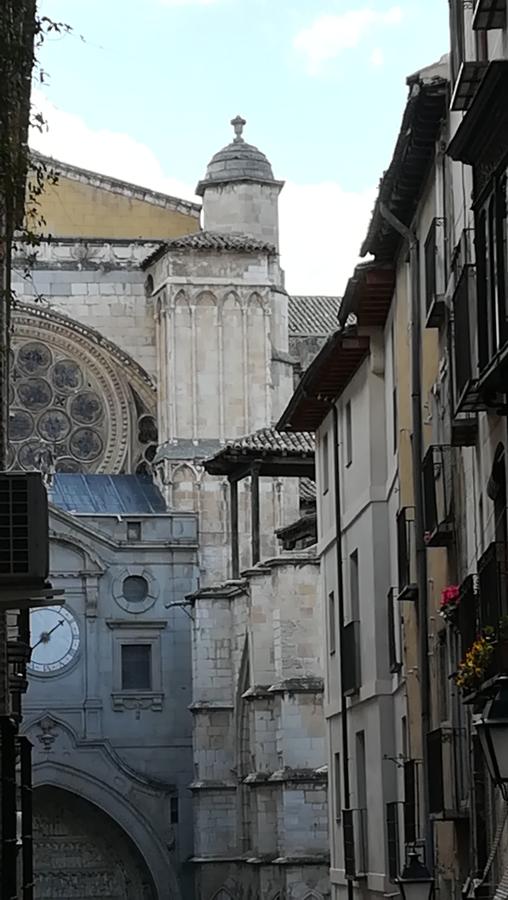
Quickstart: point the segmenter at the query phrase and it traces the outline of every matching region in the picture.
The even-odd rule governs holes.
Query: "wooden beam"
[[[238,517],[238,481],[230,481],[230,511],[231,533],[231,548],[232,570],[232,578],[236,580],[239,576],[240,567],[239,562],[239,540]]]
[[[260,561],[260,505],[259,482],[259,473],[257,469],[253,469],[251,476],[251,531],[252,553],[252,566]]]

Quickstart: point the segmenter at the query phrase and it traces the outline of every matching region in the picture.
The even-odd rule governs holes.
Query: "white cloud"
[[[310,74],[315,75],[321,71],[322,64],[340,55],[343,51],[356,48],[364,37],[371,31],[380,27],[396,25],[401,21],[403,13],[400,6],[394,6],[383,12],[367,7],[335,14],[321,14],[311,24],[296,35],[293,42],[294,46],[303,56]]]
[[[286,287],[290,293],[313,294],[341,294],[357,260],[360,246],[366,232],[375,197],[375,188],[356,193],[347,191],[337,182],[329,181],[312,184],[298,184],[287,182],[280,196],[280,236],[281,260],[286,272]]]
[[[380,48],[375,48],[371,54],[370,61],[373,66],[378,67],[384,65],[385,59],[383,52]]]
[[[31,130],[30,143],[33,148],[64,162],[85,168],[189,200],[196,200],[193,186],[167,176],[155,154],[146,145],[135,140],[126,133],[114,132],[106,129],[92,130],[80,116],[60,110],[38,90],[34,90],[32,96],[34,111],[41,112],[48,126],[42,133],[35,129]]]
[[[375,194],[374,189],[358,193],[345,191],[338,182],[331,181],[311,184],[286,183],[280,197],[280,229],[281,261],[286,273],[286,287],[293,293],[337,294],[342,292],[355,263],[361,241],[365,233]],[[166,174],[155,154],[146,146],[125,133],[91,129],[80,116],[59,110],[37,90],[33,97],[35,107],[42,112],[48,124],[48,130],[43,133],[34,130],[31,135],[31,147],[62,161],[187,199],[196,200],[193,186]],[[202,172],[196,172],[195,183],[199,180]],[[203,159],[203,170],[208,161]]]

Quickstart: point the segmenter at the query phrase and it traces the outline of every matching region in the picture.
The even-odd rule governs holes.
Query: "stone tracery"
[[[94,333],[82,334],[86,329],[57,314],[37,311],[19,304],[15,306],[11,359],[12,385],[11,389],[9,466],[23,469],[52,468],[59,472],[122,472],[146,470],[155,454],[157,431],[154,415],[155,398],[148,376],[133,363],[128,369],[131,378],[125,378],[125,359],[120,359],[120,368],[113,357],[115,347],[96,347]]]

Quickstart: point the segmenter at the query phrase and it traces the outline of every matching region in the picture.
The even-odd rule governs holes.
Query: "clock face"
[[[66,608],[62,606],[56,606],[32,610],[30,618],[31,636],[31,658],[28,667],[29,671],[34,674],[52,674],[60,671],[70,665],[76,656],[79,648],[79,629],[73,614]]]

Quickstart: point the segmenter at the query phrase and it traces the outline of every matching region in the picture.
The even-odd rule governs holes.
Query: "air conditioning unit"
[[[0,602],[8,588],[41,587],[48,577],[49,562],[48,507],[46,488],[39,472],[16,473],[0,473]]]

